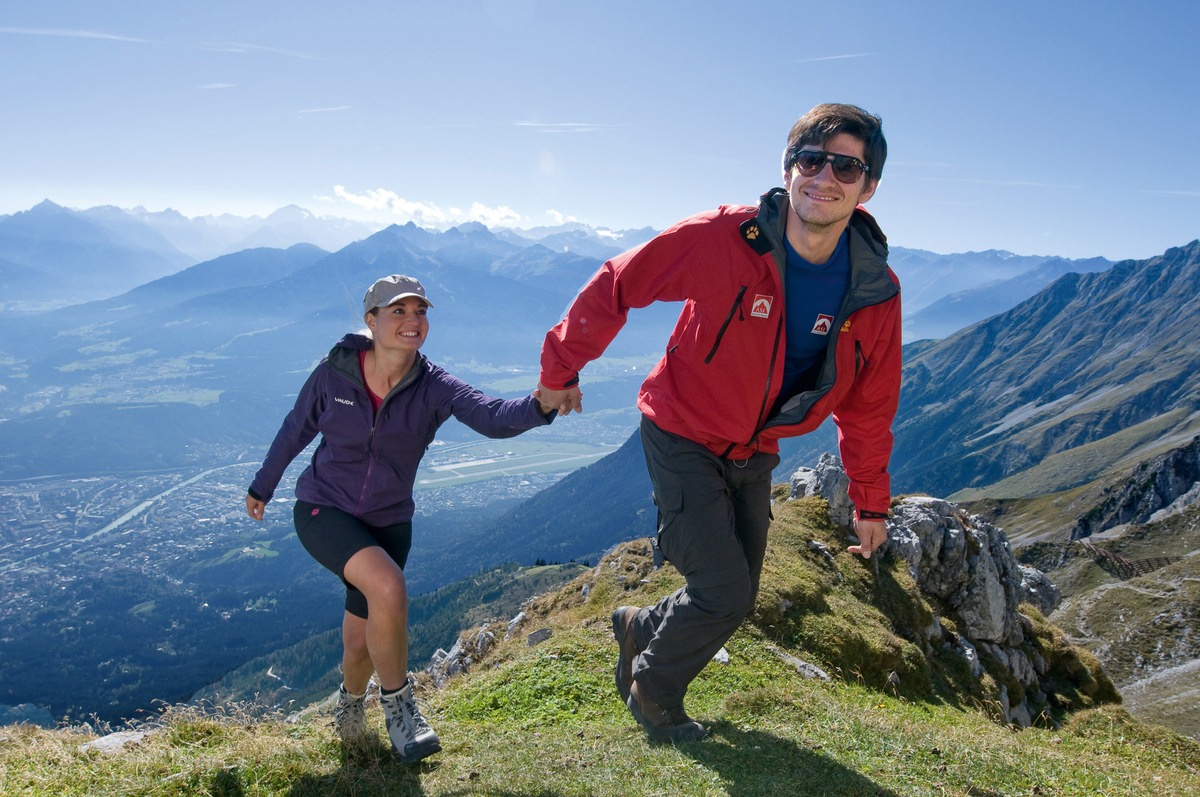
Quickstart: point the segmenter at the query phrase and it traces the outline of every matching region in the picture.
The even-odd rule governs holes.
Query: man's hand
[[[248,494],[245,500],[248,513],[251,518],[260,521],[263,519],[265,508],[265,502],[259,500]]]
[[[547,388],[539,383],[533,394],[547,411],[556,408],[561,416],[573,411],[582,413],[582,393],[578,385],[573,386],[564,390],[555,390]]]
[[[888,539],[886,524],[885,520],[866,520],[856,519],[854,523],[856,533],[860,541],[858,545],[848,546],[847,551],[859,554],[865,559],[869,559],[874,551]]]

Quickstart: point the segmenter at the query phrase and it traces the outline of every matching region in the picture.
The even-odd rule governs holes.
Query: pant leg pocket
[[[653,498],[657,511],[657,523],[654,559],[656,566],[660,566],[663,561],[671,561],[664,548],[664,536],[673,520],[677,518],[682,510],[683,502],[683,495],[682,484],[671,484],[654,489]]]

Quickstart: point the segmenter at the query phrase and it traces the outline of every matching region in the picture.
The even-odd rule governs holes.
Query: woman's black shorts
[[[370,526],[353,516],[336,508],[296,500],[294,508],[294,522],[299,540],[308,553],[320,564],[341,578],[346,587],[345,611],[364,619],[368,617],[367,604],[364,594],[344,579],[344,568],[351,557],[365,548],[380,547],[404,570],[411,544],[412,530],[411,521],[383,527]]]

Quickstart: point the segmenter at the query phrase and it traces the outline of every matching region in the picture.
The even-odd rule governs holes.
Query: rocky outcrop
[[[828,453],[821,453],[816,468],[801,467],[791,476],[789,499],[801,498],[807,496],[820,496],[828,502],[831,520],[838,526],[850,526],[854,515],[854,506],[850,499],[847,491],[849,482],[838,458]]]
[[[431,658],[430,663],[425,671],[430,675],[436,688],[442,688],[450,678],[467,672],[486,657],[496,645],[496,636],[490,629],[490,623],[485,623],[479,628],[461,635],[449,651],[438,648]],[[544,642],[552,636],[552,629],[543,627],[526,634],[527,645],[531,647]],[[521,611],[508,622],[504,639],[511,639],[528,618],[525,611]]]
[[[1126,480],[1117,487],[1106,489],[1102,500],[1090,511],[1078,519],[1070,534],[1072,540],[1086,537],[1125,523],[1145,523],[1179,511],[1200,498],[1200,435],[1187,445],[1167,452],[1137,466]]]
[[[1052,610],[1061,600],[1057,589],[1041,571],[1018,564],[1004,532],[977,515],[970,515],[951,502],[929,497],[909,497],[895,504],[889,525],[889,539],[884,549],[903,559],[922,592],[954,622],[958,634],[945,634],[939,622],[930,628],[927,642],[953,648],[963,656],[977,677],[986,671],[1001,685],[999,709],[1006,722],[1027,728],[1046,705],[1048,688],[1041,681],[1048,673],[1046,661],[1030,643],[1027,633],[1029,622],[1017,608],[1023,603],[1033,603],[1044,613]],[[1006,684],[1013,681],[1021,685],[1022,699],[1013,702]]]
[[[1047,663],[1029,639],[1030,622],[1018,609],[1022,603],[1032,603],[1045,615],[1060,603],[1060,593],[1042,571],[1018,564],[1003,530],[945,500],[917,495],[894,503],[888,524],[889,538],[878,553],[894,555],[905,562],[909,573],[937,614],[953,622],[953,632],[939,621],[920,631],[927,647],[940,646],[961,655],[977,678],[986,672],[1000,685],[1000,710],[1006,722],[1027,728],[1047,704],[1050,687],[1042,682],[1048,674]],[[829,501],[833,520],[849,527],[853,510],[846,496],[848,481],[836,457],[825,454],[814,469],[801,469],[792,479],[791,499],[815,494]],[[1019,684],[1019,700],[1010,700],[1007,684]]]
[[[495,635],[490,630],[490,624],[486,624],[466,635],[460,637],[449,651],[439,648],[431,658],[427,671],[432,677],[434,685],[438,688],[442,688],[450,678],[468,671],[491,651],[495,644]],[[509,632],[525,618],[522,613],[509,626]]]

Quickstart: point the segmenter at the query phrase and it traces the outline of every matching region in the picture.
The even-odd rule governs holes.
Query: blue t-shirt
[[[847,230],[842,235],[831,257],[824,264],[814,264],[801,257],[785,239],[787,258],[785,291],[786,297],[786,357],[782,389],[779,396],[779,403],[814,386],[825,355],[833,324],[848,289],[850,270]]]

